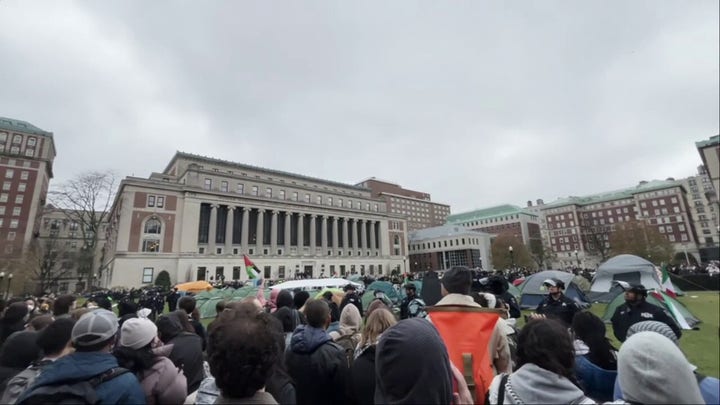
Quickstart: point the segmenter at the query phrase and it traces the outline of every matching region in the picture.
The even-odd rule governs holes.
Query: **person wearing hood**
[[[359,295],[357,294],[355,285],[349,282],[343,289],[345,293],[340,306],[341,316],[345,306],[349,304],[355,305],[357,309],[362,319],[363,313],[363,309],[361,300]]]
[[[117,318],[114,313],[103,309],[97,309],[82,316],[75,324],[72,329],[71,338],[76,351],[60,358],[45,367],[33,384],[19,399],[17,403],[30,403],[49,402],[50,397],[55,397],[54,388],[64,385],[71,385],[76,382],[87,381],[103,376],[107,376],[93,389],[99,403],[106,404],[145,404],[145,396],[136,377],[131,373],[121,373],[116,359],[110,352],[114,344],[118,326]]]
[[[375,404],[450,404],[453,400],[453,376],[448,352],[437,330],[427,320],[419,318],[410,318],[399,322],[382,333],[376,347],[376,372],[374,400]]]
[[[10,335],[16,332],[22,331],[25,329],[25,325],[29,317],[28,305],[23,301],[10,304],[5,311],[2,318],[0,320],[0,344],[1,346]]]
[[[114,354],[120,366],[128,369],[137,376],[144,392],[147,404],[182,404],[187,396],[187,385],[186,378],[167,356],[172,351],[173,345],[163,346],[157,336],[157,327],[151,320],[139,318],[132,318],[124,321],[121,331],[119,344],[115,349]]]
[[[674,332],[678,339],[681,337],[682,333],[678,325],[667,312],[663,309],[646,301],[647,293],[647,289],[641,284],[631,284],[626,287],[620,284],[624,289],[625,304],[617,307],[611,319],[614,336],[621,342],[625,341],[628,329],[634,324],[639,322],[652,320],[664,323],[670,327]]]
[[[596,404],[593,400],[585,396],[573,373],[575,355],[572,339],[564,324],[556,319],[531,319],[521,330],[518,337],[518,369],[511,374],[496,375],[489,387],[489,404],[571,404]]]
[[[172,349],[167,357],[173,362],[175,366],[181,369],[186,378],[187,384],[187,394],[193,393],[198,389],[203,378],[203,363],[202,340],[195,332],[192,326],[188,322],[186,313],[180,309],[175,311],[161,316],[156,323],[160,340],[166,345],[172,345]]]
[[[291,339],[290,350],[286,351],[285,358],[288,372],[296,383],[297,404],[338,404],[346,402],[345,392],[348,369],[346,357],[343,349],[332,341],[326,330],[330,323],[330,308],[324,300],[309,299],[305,304],[305,313],[308,324],[299,326],[295,331]]]
[[[623,401],[631,403],[651,404],[656,403],[679,404],[700,404],[705,403],[691,365],[677,346],[669,339],[659,333],[644,331],[631,335],[621,347],[618,356],[618,379]]]
[[[360,314],[356,307],[353,304],[352,308],[345,306],[340,316],[340,325],[338,330],[329,333],[329,336],[337,343],[342,338],[347,337],[352,341],[353,352],[360,340],[360,330],[362,319]]]
[[[38,333],[33,331],[22,331],[13,334],[5,341],[0,352],[0,392],[5,390],[7,382],[30,365],[40,357],[40,350],[36,343]]]
[[[706,404],[720,404],[720,381],[718,378],[706,376],[698,373],[695,366],[691,365],[699,388],[702,396]],[[659,334],[665,337],[671,341],[679,348],[679,341],[672,329],[664,323],[656,321],[644,321],[633,324],[628,330],[627,335],[628,339],[635,334],[641,332],[650,332]],[[613,399],[622,403],[623,394],[620,385],[620,379],[618,378],[615,383],[614,390]]]
[[[376,347],[381,334],[397,323],[395,317],[389,309],[386,307],[374,310],[367,318],[359,343],[354,355],[354,360],[350,369],[348,385],[348,398],[352,403],[360,405],[367,405],[374,404],[375,382]]]

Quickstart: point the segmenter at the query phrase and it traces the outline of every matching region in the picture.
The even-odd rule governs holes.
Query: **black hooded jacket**
[[[347,361],[344,351],[340,346],[334,343],[325,330],[311,327],[307,325],[301,325],[295,331],[291,339],[290,347],[285,356],[288,372],[296,384],[297,404],[329,404],[341,404],[345,403],[346,380],[348,372]]]
[[[198,335],[192,332],[188,332],[184,330],[182,324],[177,318],[177,312],[172,312],[159,318],[156,324],[159,335],[164,344],[169,345],[173,345],[172,351],[168,357],[175,365],[182,370],[187,380],[187,386],[188,394],[193,392],[198,389],[203,378],[203,363],[202,340]]]

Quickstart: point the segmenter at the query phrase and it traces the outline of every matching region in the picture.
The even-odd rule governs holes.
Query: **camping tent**
[[[237,301],[239,301],[248,296],[253,297],[257,296],[258,288],[250,286],[246,286],[236,289],[230,288],[209,290],[200,293],[195,296],[196,300],[196,306],[200,313],[201,318],[211,318],[216,316],[216,305],[218,301],[222,300],[227,303]],[[264,299],[268,300],[270,295],[270,290],[266,288],[263,292]]]
[[[649,293],[646,299],[647,302],[664,309],[677,321],[677,316],[682,316],[690,327],[693,328],[702,321],[693,315],[683,304],[666,294],[656,290],[657,295],[650,292]],[[609,323],[616,309],[625,303],[624,296],[625,295],[619,294],[609,303],[602,318],[605,322]],[[678,315],[669,307],[671,304],[677,311]],[[659,301],[658,296],[662,298],[665,302]]]
[[[613,300],[621,290],[614,288],[614,281],[618,280],[627,282],[631,284],[642,284],[648,289],[654,289],[664,291],[654,264],[638,256],[623,254],[612,258],[600,265],[594,278],[588,296],[591,301],[607,303]],[[676,287],[675,291],[680,291]]]
[[[184,291],[192,293],[197,293],[205,291],[213,290],[213,286],[206,281],[193,281],[195,282],[190,282],[179,284],[175,286],[179,291]]]
[[[544,280],[552,278],[557,278],[565,283],[565,295],[584,307],[588,307],[590,304],[579,285],[575,282],[573,274],[562,271],[552,270],[548,270],[536,273],[526,278],[522,285],[520,303],[521,308],[525,309],[536,308],[547,295],[549,291],[543,285]]]
[[[364,309],[367,309],[370,304],[374,299],[374,291],[378,290],[381,291],[392,301],[393,305],[397,305],[400,303],[401,299],[399,292],[395,290],[393,286],[390,282],[380,281],[375,281],[367,286],[366,290],[361,299]]]

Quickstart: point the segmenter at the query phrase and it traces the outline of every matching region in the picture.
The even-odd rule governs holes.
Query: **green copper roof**
[[[507,205],[502,205],[468,212],[455,214],[448,216],[447,221],[448,224],[458,224],[470,221],[474,221],[514,214],[525,214],[535,216],[535,215],[524,210],[517,206],[505,204]]]
[[[670,180],[654,180],[641,183],[634,187],[579,197],[573,196],[559,199],[543,206],[544,209],[563,206],[572,204],[581,206],[627,198],[632,198],[635,194],[674,187],[682,186],[681,181]]]
[[[52,133],[43,130],[25,121],[9,118],[4,117],[0,117],[0,130],[5,129],[3,130],[22,132],[31,134],[48,136],[52,137]]]
[[[703,148],[709,146],[716,145],[720,145],[720,135],[716,135],[716,136],[711,137],[707,140],[699,141],[695,143],[697,148]]]

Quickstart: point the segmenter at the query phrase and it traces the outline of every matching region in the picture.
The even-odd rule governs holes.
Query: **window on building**
[[[19,222],[20,221],[16,219],[12,219],[10,222],[9,227],[12,229],[18,228]]]
[[[155,205],[155,196],[151,195],[149,195],[147,199],[147,206],[150,207],[154,207]]]
[[[252,186],[251,191],[251,195],[254,196],[258,196],[259,191],[259,187],[257,186]]]
[[[242,183],[237,183],[236,193],[237,192],[239,194],[244,194],[244,184]]]
[[[13,178],[14,176],[14,170],[12,169],[7,169],[5,173],[5,178]]]
[[[9,181],[3,183],[2,188],[3,191],[9,191],[11,187],[12,183]]]
[[[142,251],[145,252],[159,252],[159,247],[160,243],[159,239],[153,238],[146,238],[148,239],[143,239]]]
[[[221,181],[220,190],[222,192],[228,192],[229,188],[228,187],[228,182],[226,181]]]
[[[25,152],[25,156],[28,157],[34,157],[35,151],[34,153],[34,149],[26,149]]]
[[[306,203],[310,203],[311,199],[311,198],[310,194],[305,194],[304,196],[304,200]]]
[[[667,237],[668,235],[668,240],[672,242],[676,242],[674,241],[676,240],[674,235],[672,234],[668,234]]]
[[[142,283],[147,284],[147,283],[151,283],[153,282],[153,278],[154,268],[150,267],[145,267],[144,269],[143,267]]]
[[[272,188],[268,187],[267,187],[265,191],[265,197],[268,198],[272,198]]]
[[[27,145],[33,147],[36,145],[36,138],[32,137],[29,137],[27,140]]]
[[[204,189],[209,190],[213,189],[212,188],[212,179],[208,178],[205,178],[204,183]]]
[[[17,195],[15,201],[16,204],[22,204],[24,200],[24,196],[22,195]]]
[[[15,134],[13,138],[13,143],[21,143],[22,141],[22,136],[18,134]]]
[[[285,190],[281,190],[283,189],[279,190],[279,193],[278,198],[282,200],[285,200]]]
[[[10,241],[14,241],[16,237],[16,232],[10,231],[12,232],[8,232],[7,236],[7,240]]]
[[[338,207],[343,207],[343,200],[340,198],[338,198]]]
[[[20,216],[21,214],[21,207],[14,207],[13,210],[13,216]]]
[[[5,132],[0,132],[0,143],[5,143],[7,140],[7,133]]]
[[[159,208],[163,208],[164,206],[164,197],[162,196],[158,196],[156,200],[156,206]]]
[[[27,171],[22,171],[21,174],[21,180],[27,180],[29,177],[29,172]]]
[[[27,187],[27,183],[20,183],[18,186],[18,192],[25,192]]]
[[[331,197],[327,197],[327,204],[331,206],[333,205],[333,198]]]

